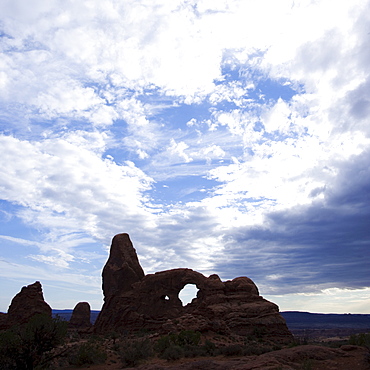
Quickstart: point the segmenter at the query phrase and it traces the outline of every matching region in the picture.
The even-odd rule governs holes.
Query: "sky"
[[[13,296],[24,286],[40,280],[46,301],[55,309],[73,308],[79,301],[88,301],[95,311],[102,307],[101,274],[113,235],[128,232],[146,274],[184,266],[226,280],[245,275],[254,280],[262,296],[279,305],[281,311],[294,310],[327,313],[370,313],[370,1],[360,0],[345,1],[317,0],[98,0],[1,0],[0,11],[0,311],[6,312]]]

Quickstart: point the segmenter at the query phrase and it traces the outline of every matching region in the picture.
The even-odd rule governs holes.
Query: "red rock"
[[[17,324],[22,324],[28,322],[30,318],[37,314],[44,314],[50,317],[52,316],[52,310],[50,306],[46,303],[43,296],[42,288],[41,283],[37,281],[30,285],[23,287],[19,293],[13,298],[9,307],[7,315],[7,325],[10,326]]]
[[[278,306],[266,300],[259,295],[258,289],[252,280],[246,277],[239,277],[223,283],[217,275],[212,275],[207,278],[199,272],[184,268],[170,270],[144,275],[135,251],[127,234],[120,234],[113,239],[109,258],[102,272],[105,302],[95,324],[95,331],[100,332],[147,329],[165,332],[186,329],[232,333],[245,336],[257,334],[275,341],[291,341],[293,337],[287,327],[284,318],[280,315]],[[199,290],[195,299],[189,304],[184,307],[179,297],[179,292],[188,284],[194,284]]]
[[[7,320],[7,314],[0,312],[0,330],[6,329],[8,327]]]
[[[69,322],[69,327],[79,329],[85,329],[91,327],[91,323],[90,319],[91,311],[90,306],[88,302],[79,302],[75,307],[72,313],[72,314],[71,318]]]
[[[103,270],[103,292],[106,300],[113,296],[119,295],[132,289],[132,284],[141,280],[144,276],[144,272],[140,264],[136,253],[128,234],[119,234],[113,237],[109,258]]]

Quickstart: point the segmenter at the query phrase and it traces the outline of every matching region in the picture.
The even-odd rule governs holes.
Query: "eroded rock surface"
[[[105,301],[100,314],[95,324],[96,331],[101,332],[145,329],[166,332],[185,329],[189,330],[210,331],[243,335],[257,334],[261,337],[265,336],[272,340],[291,340],[292,336],[287,327],[284,318],[280,315],[278,306],[261,297],[256,286],[251,279],[244,277],[239,277],[229,281],[222,282],[217,275],[206,276],[193,270],[184,268],[170,270],[144,275],[133,246],[127,234],[118,234],[113,239],[109,258],[103,270],[103,288]],[[194,284],[199,290],[196,297],[190,304],[183,306],[178,293],[188,284]]]
[[[113,237],[109,258],[103,270],[103,293],[106,300],[113,296],[117,296],[132,290],[132,284],[141,280],[144,276],[144,272],[139,262],[136,252],[128,235],[129,234],[119,234]]]
[[[50,306],[45,302],[43,295],[42,287],[40,282],[36,281],[36,282],[27,286],[22,287],[21,291],[13,298],[9,307],[8,312],[6,316],[7,325],[8,327],[12,326],[16,324],[22,324],[28,322],[30,318],[37,314],[44,314],[51,317],[52,315],[52,310]]]
[[[6,329],[8,325],[7,324],[7,314],[0,312],[0,330]]]
[[[72,313],[72,315],[69,322],[69,327],[77,329],[86,329],[91,327],[91,323],[90,319],[91,311],[90,304],[87,302],[79,302],[75,307]]]

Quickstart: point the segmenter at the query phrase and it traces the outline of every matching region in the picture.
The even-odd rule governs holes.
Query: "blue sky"
[[[146,274],[184,266],[209,275],[215,273],[225,280],[248,275],[258,286],[261,294],[285,310],[344,313],[370,313],[370,275],[367,261],[370,253],[370,71],[369,62],[370,2],[361,0],[347,2],[313,1],[174,0],[96,1],[81,2],[50,0],[5,0],[0,3],[0,285],[0,311],[6,312],[12,297],[25,285],[41,280],[46,301],[55,309],[73,308],[78,301],[88,301],[95,310],[102,306],[101,271],[108,254],[111,239],[116,233],[129,232]]]

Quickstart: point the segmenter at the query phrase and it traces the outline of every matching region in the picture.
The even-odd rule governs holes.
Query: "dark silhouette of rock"
[[[69,327],[79,329],[86,329],[91,327],[91,323],[90,319],[91,311],[90,306],[88,302],[79,302],[75,307],[72,313],[72,315],[69,322]]]
[[[244,277],[239,277],[229,281],[222,282],[217,275],[212,275],[207,278],[202,274],[191,269],[181,268],[144,275],[133,247],[127,234],[121,234],[114,237],[109,258],[103,270],[103,283],[105,302],[95,324],[95,331],[102,332],[146,329],[167,332],[186,329],[187,330],[211,331],[243,335],[253,335],[279,341],[292,341],[292,336],[286,325],[284,318],[280,315],[278,306],[261,297],[256,286],[251,279]],[[183,306],[178,293],[188,284],[194,284],[199,290],[196,297],[190,304]]]
[[[141,280],[144,276],[144,272],[140,264],[136,253],[128,234],[119,234],[113,237],[109,258],[103,270],[103,292],[106,301],[112,296],[116,296],[126,292],[131,291],[133,284]]]
[[[13,298],[9,307],[8,312],[6,316],[7,320],[7,326],[10,327],[16,324],[22,324],[28,322],[30,318],[37,314],[44,314],[50,317],[52,316],[52,310],[50,306],[46,303],[43,296],[42,287],[40,282],[36,281],[36,282],[30,285],[22,287],[21,291]]]
[[[6,329],[8,327],[7,322],[7,314],[0,312],[0,330]]]

